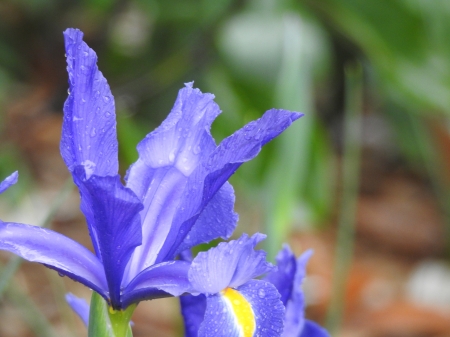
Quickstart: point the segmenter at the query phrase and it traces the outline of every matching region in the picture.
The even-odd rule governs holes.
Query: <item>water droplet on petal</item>
[[[260,290],[259,288],[258,295],[260,298],[265,298],[266,294],[265,290],[262,288]]]

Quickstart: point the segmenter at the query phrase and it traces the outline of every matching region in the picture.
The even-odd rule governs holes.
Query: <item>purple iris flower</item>
[[[281,336],[283,329],[284,306],[280,299],[280,295],[274,285],[264,280],[255,280],[254,278],[273,270],[275,267],[266,261],[266,254],[263,250],[255,251],[254,247],[267,236],[260,234],[256,234],[249,238],[245,233],[241,238],[225,243],[221,243],[216,247],[204,252],[199,253],[192,262],[188,275],[193,288],[190,293],[201,293],[197,296],[187,295],[180,298],[182,305],[182,313],[185,319],[186,336],[191,337],[197,336],[201,337],[214,336],[218,337],[241,336],[257,336],[272,337]]]
[[[218,238],[228,239],[236,226],[237,216],[234,212],[234,192],[227,180],[243,162],[250,160],[258,154],[262,146],[285,130],[301,114],[277,109],[269,110],[259,119],[248,124],[223,141],[217,146],[210,133],[210,125],[220,112],[212,94],[203,94],[190,83],[180,90],[173,109],[162,125],[146,136],[137,146],[139,158],[128,170],[124,185],[118,172],[118,148],[114,101],[106,80],[96,66],[97,56],[82,39],[84,34],[76,29],[67,29],[64,33],[70,89],[64,108],[64,119],[60,148],[62,156],[80,192],[82,211],[85,215],[95,254],[71,239],[51,230],[23,224],[0,222],[0,249],[12,252],[28,260],[41,263],[89,287],[104,297],[113,308],[122,309],[141,300],[170,296],[179,296],[190,289],[188,274],[190,262],[175,259],[179,253],[196,245]]]
[[[305,299],[301,287],[305,274],[306,264],[313,251],[307,251],[296,260],[295,256],[286,244],[276,257],[278,268],[274,269],[270,268],[269,272],[263,280],[251,280],[252,284],[256,284],[253,289],[259,289],[253,292],[252,296],[243,295],[248,300],[256,316],[262,315],[266,318],[256,325],[260,330],[256,331],[254,335],[293,337],[329,337],[328,332],[314,322],[304,318]],[[181,310],[184,317],[185,337],[208,336],[212,334],[202,333],[206,328],[208,333],[219,324],[214,324],[214,317],[221,308],[215,303],[211,305],[211,299],[206,295],[194,296],[193,295],[180,296]],[[285,310],[281,311],[281,319],[279,311],[271,309],[277,307],[276,300],[269,304],[266,300],[259,303],[254,303],[255,299],[263,298],[269,294],[273,294],[276,288],[277,300],[282,303]],[[259,269],[252,267],[258,264],[258,259],[243,257],[247,262],[244,270],[240,269],[248,278],[252,273],[254,277],[259,275],[251,271]],[[239,319],[221,320],[219,325],[224,326],[223,320],[231,326],[232,331],[239,331]],[[284,326],[282,332],[270,328]],[[228,310],[224,315],[230,317],[234,311]],[[223,293],[215,295],[223,301]],[[210,256],[211,261],[218,261],[216,257]],[[210,263],[213,268],[220,264],[216,262],[216,265]],[[194,268],[195,258],[190,269]],[[277,319],[283,321],[282,323],[277,322]],[[203,274],[197,272],[198,277]],[[263,272],[264,267],[258,270]],[[239,287],[235,289],[242,292]],[[210,274],[214,275],[214,269]],[[239,313],[234,313],[236,317]],[[260,334],[263,330],[265,334]],[[232,336],[227,334],[223,336]]]

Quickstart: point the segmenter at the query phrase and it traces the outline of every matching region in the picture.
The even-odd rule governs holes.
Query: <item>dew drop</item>
[[[200,146],[195,146],[197,147],[194,147],[193,152],[194,154],[198,154],[202,151],[201,150]]]
[[[91,137],[95,137],[96,135],[96,130],[94,127],[91,131],[90,135]]]
[[[265,298],[266,294],[265,290],[262,288],[260,290],[259,288],[258,295],[260,298]]]

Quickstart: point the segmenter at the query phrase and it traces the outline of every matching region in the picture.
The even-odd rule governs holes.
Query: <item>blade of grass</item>
[[[52,220],[61,206],[67,198],[72,190],[74,185],[73,186],[72,178],[69,178],[64,184],[60,191],[55,198],[50,207],[50,209],[46,217],[40,225],[40,227],[49,227]],[[6,288],[13,276],[20,266],[23,260],[19,257],[15,256],[10,259],[10,260],[6,266],[2,268],[2,272],[0,275],[0,299],[1,299]]]
[[[342,195],[336,245],[336,258],[334,266],[332,295],[329,309],[327,315],[326,326],[329,332],[333,335],[339,330],[342,320],[343,312],[345,301],[345,293],[348,274],[352,260],[353,253],[354,233],[359,183],[360,157],[360,145],[361,129],[360,114],[362,107],[362,68],[359,64],[346,67],[346,104],[344,124],[344,146],[342,176]]]
[[[267,208],[265,226],[264,230],[268,235],[266,242],[266,249],[269,259],[273,259],[285,240],[291,224],[296,197],[300,186],[304,184],[307,178],[309,153],[311,149],[310,142],[312,135],[314,117],[312,113],[311,93],[312,87],[311,60],[307,51],[308,46],[303,39],[301,23],[297,17],[285,16],[284,20],[283,53],[280,72],[276,89],[275,105],[290,110],[308,112],[302,119],[294,124],[273,144],[277,147],[275,157],[267,174],[266,182]]]

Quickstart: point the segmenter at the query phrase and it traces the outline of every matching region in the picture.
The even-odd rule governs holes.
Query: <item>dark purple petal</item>
[[[71,239],[51,230],[35,226],[13,223],[5,223],[0,221],[0,249],[8,251],[20,256],[28,261],[41,263],[57,271],[62,275],[65,275],[83,284],[97,292],[104,297],[108,298],[108,290],[105,275],[102,264],[97,257],[84,247]]]
[[[235,199],[233,187],[227,181],[214,196],[204,209],[188,234],[182,243],[178,248],[176,254],[199,244],[209,242],[219,237],[226,240],[231,236],[237,224],[238,218],[238,214],[234,212],[234,205]]]
[[[229,288],[224,292],[211,296],[207,296],[207,305],[203,322],[200,327],[198,334],[199,337],[238,337],[246,335],[270,337],[280,337],[283,330],[283,324],[284,308],[279,298],[279,294],[273,285],[264,281],[252,280],[234,290]],[[244,308],[248,310],[241,310]]]
[[[117,141],[114,99],[106,80],[97,67],[97,57],[94,51],[82,40],[83,34],[79,29],[67,29],[64,33],[70,89],[69,94],[64,106],[64,116],[62,136],[60,147],[61,154],[68,168],[72,172],[76,166],[84,165],[88,177],[93,174],[100,176],[115,176],[118,172],[118,145]]]
[[[130,169],[127,175],[127,185],[143,200],[144,206],[142,217],[143,243],[133,254],[130,275],[138,273],[153,264],[160,249],[167,236],[176,213],[185,206],[180,202],[184,187],[193,171],[215,148],[215,143],[209,132],[212,121],[220,112],[219,108],[213,100],[214,96],[210,94],[204,94],[198,89],[192,88],[192,83],[188,83],[179,93],[173,109],[165,121],[142,141],[138,144],[139,159]]]
[[[191,263],[184,261],[171,261],[155,265],[148,268],[135,277],[125,288],[123,291],[123,304],[125,308],[132,303],[147,299],[152,299],[160,297],[179,296],[184,293],[190,291],[191,286],[188,277],[188,271]]]
[[[71,307],[74,311],[80,318],[82,320],[86,327],[88,327],[89,323],[89,304],[83,299],[77,297],[71,293],[67,293],[65,297],[66,297],[66,300]]]
[[[294,121],[302,116],[302,114],[283,110],[272,109],[268,111],[259,119],[248,124],[223,141],[203,162],[192,174],[185,188],[180,204],[184,207],[176,214],[169,233],[159,254],[157,261],[173,258],[176,254],[180,245],[195,223],[206,206],[216,193],[241,164],[255,157],[260,151],[261,147],[284,131]]]
[[[309,320],[305,320],[305,323],[303,329],[298,337],[330,337],[330,335],[327,330],[320,326],[316,323],[312,321]],[[285,336],[288,337],[288,335]]]
[[[201,323],[203,322],[206,308],[206,297],[201,294],[197,296],[189,295],[184,295],[179,297],[180,301],[181,308],[181,312],[183,316],[185,335],[185,337],[198,337],[198,333]]]
[[[266,235],[256,234],[249,238],[245,233],[240,239],[221,243],[216,247],[210,249],[206,252],[200,252],[193,261],[189,273],[189,279],[193,288],[193,293],[202,293],[208,295],[218,293],[227,287],[238,287],[251,279],[271,270],[273,266],[265,260],[266,256],[265,252],[261,250],[257,251],[253,250],[257,243],[264,239]]]
[[[142,209],[142,205],[134,193],[129,189],[123,186],[118,175],[102,177],[94,175],[87,180],[84,175],[84,168],[79,166],[74,171],[74,179],[79,189],[81,197],[81,208],[86,217],[93,241],[97,244],[96,250],[103,263],[110,293],[111,304],[116,308],[120,308],[120,289],[125,268],[134,249],[141,244],[141,228],[139,213]]]
[[[18,179],[18,171],[16,171],[10,175],[6,178],[0,183],[0,194],[7,190],[9,187],[17,183]]]
[[[273,284],[277,289],[281,296],[281,300],[285,306],[287,302],[291,296],[293,286],[294,278],[297,268],[297,264],[295,256],[287,244],[286,243],[277,255],[276,260],[277,269],[269,273],[264,279],[265,280]]]
[[[305,306],[305,301],[304,294],[301,287],[306,273],[306,265],[314,251],[308,250],[301,255],[297,260],[297,263],[295,275],[293,282],[292,291],[290,298],[286,304],[285,327],[283,336],[287,337],[292,336],[299,336],[299,335],[303,328],[305,320],[304,316]]]

